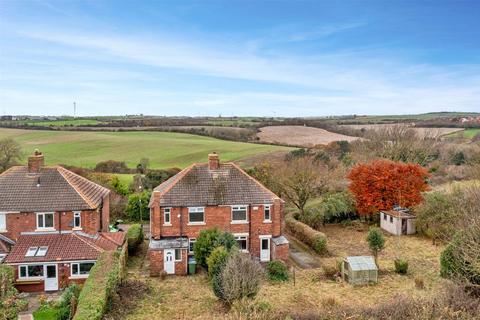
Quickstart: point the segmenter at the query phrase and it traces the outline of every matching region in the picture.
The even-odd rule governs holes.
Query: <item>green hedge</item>
[[[139,224],[133,224],[128,230],[126,235],[127,239],[128,246],[128,250],[130,254],[134,253],[137,249],[139,245],[143,242],[144,238],[143,227]]]
[[[301,241],[308,245],[315,251],[320,254],[325,254],[327,251],[327,238],[325,234],[321,232],[317,231],[313,229],[307,225],[297,220],[290,215],[287,215],[285,219],[285,225],[288,232],[289,232]]]
[[[118,286],[124,277],[126,259],[127,255],[126,250],[126,246],[120,251],[108,251],[103,253],[97,261],[95,265],[91,270],[90,274],[80,294],[78,302],[77,310],[73,319],[76,320],[100,320],[103,316],[110,306],[111,300],[115,293]]]

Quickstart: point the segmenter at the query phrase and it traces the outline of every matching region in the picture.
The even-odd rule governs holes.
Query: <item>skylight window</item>
[[[44,246],[45,247],[40,247],[37,252],[35,256],[37,256],[41,257],[45,256],[48,250],[48,247]]]
[[[45,256],[48,250],[48,246],[44,246],[40,247],[29,247],[25,256],[26,257],[41,257]]]
[[[33,257],[35,256],[38,249],[38,247],[29,247],[25,256],[28,257]]]

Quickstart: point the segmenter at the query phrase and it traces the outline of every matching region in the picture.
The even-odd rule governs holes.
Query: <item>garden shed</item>
[[[344,259],[341,266],[342,278],[349,283],[355,285],[359,284],[378,283],[378,269],[374,259],[372,256],[352,256]]]

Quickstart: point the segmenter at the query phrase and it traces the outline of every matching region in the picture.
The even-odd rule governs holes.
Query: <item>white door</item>
[[[175,269],[174,254],[175,254],[174,249],[165,249],[164,252],[164,269],[167,274],[173,274],[175,273]]]
[[[45,279],[44,281],[45,291],[57,291],[58,289],[58,280],[57,265],[55,264],[51,264],[49,265],[44,265],[44,271]]]
[[[270,238],[265,237],[261,237],[260,240],[260,260],[263,261],[270,261]]]

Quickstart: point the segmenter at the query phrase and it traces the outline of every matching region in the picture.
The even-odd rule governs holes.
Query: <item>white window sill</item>
[[[270,220],[265,220],[264,219],[263,223],[269,224],[273,222]]]
[[[172,226],[172,224],[170,223],[167,223],[163,224],[163,226]]]
[[[89,275],[73,275],[75,276],[70,276],[69,279],[84,279],[88,278]]]
[[[38,232],[53,231],[58,231],[54,228],[38,228],[34,230],[36,231],[34,232]]]
[[[200,225],[198,226],[205,225],[207,224],[205,222],[189,222],[187,225],[191,226]]]
[[[247,250],[241,250],[240,248],[239,252],[245,253],[249,253],[249,251]]]
[[[3,233],[8,232],[6,229],[0,229],[0,233]]]
[[[246,221],[231,221],[231,224],[247,224],[250,222]]]
[[[37,281],[44,280],[44,277],[30,277],[28,278],[18,278],[17,282],[22,282]]]
[[[81,227],[73,227],[72,230],[75,231],[80,231],[84,229]]]

